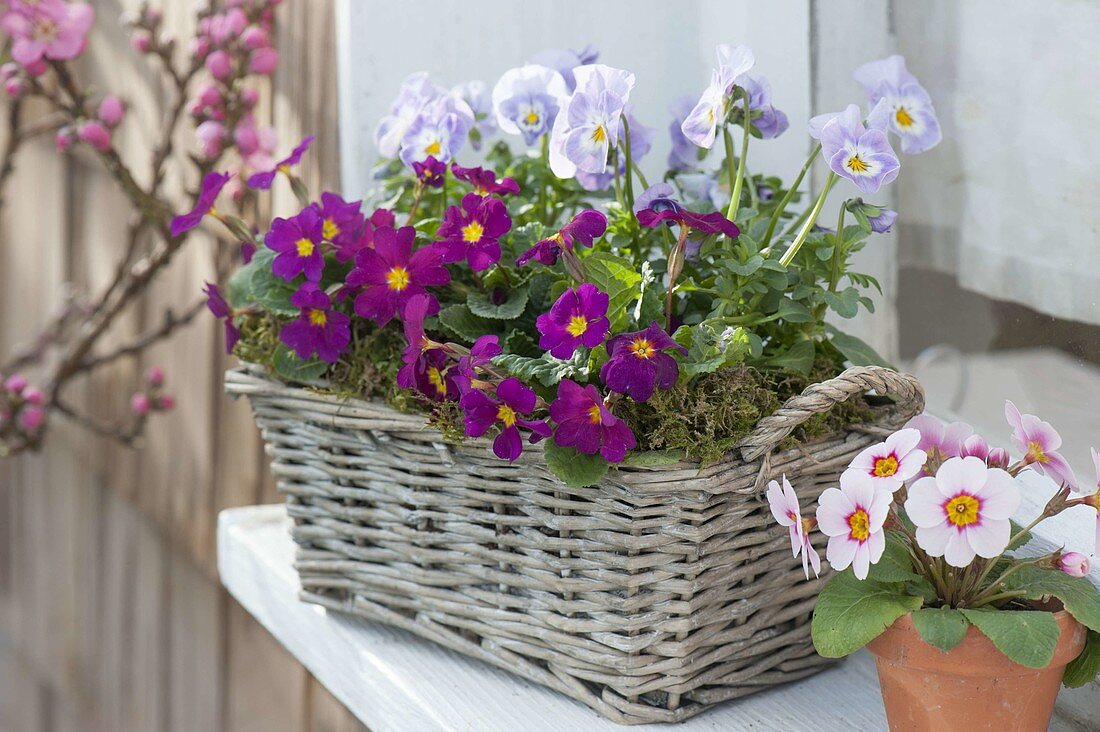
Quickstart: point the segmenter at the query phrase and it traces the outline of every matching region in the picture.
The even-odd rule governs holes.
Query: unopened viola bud
[[[32,405],[21,410],[19,414],[19,423],[24,432],[36,432],[41,426],[45,417],[45,412],[42,407]]]
[[[40,406],[44,403],[44,395],[42,391],[34,387],[27,387],[22,394],[23,400],[29,404]]]
[[[167,394],[157,397],[155,405],[158,410],[167,411],[174,409],[176,405],[176,401],[172,395]]]
[[[231,60],[227,52],[219,50],[208,55],[205,60],[205,67],[214,78],[223,81],[229,78],[232,73],[232,67]]]
[[[165,377],[163,369],[158,366],[153,366],[146,372],[146,382],[153,387],[158,387],[162,385]]]
[[[130,404],[131,410],[135,415],[144,416],[148,414],[151,408],[151,404],[148,396],[144,393],[139,392],[132,396]]]
[[[138,30],[133,33],[130,40],[132,48],[137,52],[142,54],[146,54],[150,52],[152,48],[152,36],[146,31],[142,30]]]
[[[1090,561],[1089,557],[1081,553],[1071,551],[1063,554],[1058,558],[1057,563],[1058,569],[1072,577],[1084,577],[1090,572]]]
[[[111,148],[111,134],[105,125],[98,120],[87,120],[78,126],[77,135],[81,140],[100,152],[105,152]]]
[[[124,117],[125,113],[125,105],[121,99],[115,95],[109,94],[103,98],[98,108],[97,115],[100,120],[109,127],[113,128],[120,124]]]
[[[5,382],[5,386],[7,390],[15,394],[21,394],[28,385],[26,377],[18,373],[10,376]]]
[[[277,51],[271,47],[264,47],[253,51],[250,56],[249,68],[252,73],[263,75],[271,74],[277,66],[279,56]]]

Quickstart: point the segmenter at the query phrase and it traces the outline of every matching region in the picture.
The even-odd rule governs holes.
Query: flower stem
[[[846,206],[843,202],[839,210],[836,233],[834,239],[834,250],[832,258],[830,271],[829,292],[835,292],[839,282],[844,240],[844,223],[846,210]]]
[[[804,243],[819,215],[826,199],[831,189],[838,179],[836,173],[830,172],[822,191],[810,212],[797,237],[780,260],[781,265],[788,266]]]
[[[686,246],[686,241],[690,228],[681,224],[677,241],[669,254],[668,263],[668,289],[666,297],[666,332],[672,334],[672,325],[675,283],[683,266],[684,254]]]
[[[994,594],[987,597],[980,601],[969,605],[970,609],[976,608],[1006,599],[1009,599],[1026,596],[1027,590],[1013,590]]]
[[[731,178],[731,199],[726,215],[727,220],[735,221],[740,204],[740,198],[745,168],[748,146],[752,124],[751,124],[750,97],[748,91],[742,90],[744,105],[744,111],[742,144],[735,179]],[[732,169],[732,162],[730,158],[732,150],[732,139],[726,126],[723,131],[727,157],[727,169]]]
[[[806,174],[809,170],[821,149],[820,142],[814,146],[800,171],[773,213],[763,240],[763,248],[768,246],[783,212],[797,191]]]
[[[627,206],[628,210],[632,211],[634,206],[633,175],[633,161],[632,157],[629,124],[625,114],[621,118],[623,129],[623,150],[625,158],[625,191]]]
[[[539,187],[538,198],[539,210],[538,219],[540,223],[547,224],[548,212],[546,184],[542,183]],[[549,133],[544,133],[541,139],[541,159],[544,165],[548,168],[549,164]]]

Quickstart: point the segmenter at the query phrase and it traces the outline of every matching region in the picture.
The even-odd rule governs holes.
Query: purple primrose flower
[[[271,228],[265,237],[265,245],[277,253],[272,265],[272,271],[278,276],[289,281],[304,273],[308,281],[316,282],[320,280],[324,264],[322,248],[323,234],[323,222],[316,208],[308,206],[297,215],[288,219],[276,218],[272,221]]]
[[[494,87],[492,94],[492,106],[496,116],[496,122],[503,133],[523,136],[525,144],[532,145],[543,135],[550,131],[559,112],[565,104],[569,93],[562,75],[554,69],[539,65],[532,64],[506,71]]]
[[[423,184],[429,187],[435,188],[439,188],[443,186],[445,182],[447,168],[446,164],[438,160],[434,156],[430,155],[423,161],[413,161],[412,166],[413,170],[418,180]]]
[[[438,240],[434,245],[440,253],[444,262],[456,262],[465,258],[474,271],[482,271],[499,261],[501,253],[499,238],[511,229],[511,220],[503,203],[499,198],[481,196],[475,193],[469,193],[462,198],[461,207],[452,205],[446,211],[437,233]]]
[[[739,234],[739,228],[718,211],[705,214],[689,211],[667,196],[663,188],[651,194],[651,189],[661,185],[657,184],[646,191],[643,195],[650,194],[650,207],[637,211],[636,216],[640,224],[653,229],[663,222],[678,224],[704,234],[722,233],[730,238],[736,238]]]
[[[590,283],[584,283],[577,287],[568,289],[561,295],[548,312],[536,317],[536,326],[540,333],[539,347],[550,352],[553,357],[561,359],[570,359],[578,346],[593,348],[603,343],[610,325],[606,316],[609,303],[609,296]]]
[[[314,352],[321,360],[331,363],[336,361],[343,352],[350,340],[350,318],[346,314],[332,309],[329,296],[314,283],[307,282],[291,296],[291,303],[300,309],[299,317],[283,326],[280,332],[280,340],[302,360],[308,360]]]
[[[210,172],[205,175],[201,183],[199,196],[193,208],[187,213],[174,217],[171,223],[170,232],[173,237],[177,237],[184,233],[198,226],[203,217],[215,211],[214,204],[220,192],[230,179],[231,175],[227,173]]]
[[[518,194],[520,190],[518,184],[513,178],[507,177],[498,181],[495,172],[481,167],[474,167],[468,168],[460,166],[456,163],[452,163],[451,169],[456,179],[469,183],[473,188],[473,192],[483,196],[494,195]]]
[[[580,452],[591,455],[599,453],[606,460],[613,463],[620,462],[636,444],[635,437],[627,424],[613,415],[594,385],[582,386],[568,379],[564,379],[559,383],[557,397],[550,406],[550,416],[557,426],[554,433],[554,444],[565,447],[572,447]]]
[[[609,339],[605,345],[610,359],[601,367],[600,378],[606,387],[616,392],[624,394],[639,402],[648,401],[656,386],[667,390],[674,385],[679,375],[676,359],[664,352],[672,348],[686,355],[688,350],[676,342],[654,321],[647,329],[635,332],[619,334]]]
[[[551,435],[551,428],[545,420],[529,420],[522,417],[535,409],[537,398],[535,392],[513,377],[505,378],[497,387],[495,399],[481,390],[472,389],[464,394],[459,402],[465,413],[465,434],[470,437],[480,437],[494,425],[499,425],[500,431],[493,443],[494,455],[511,462],[518,458],[523,448],[519,427],[530,430],[530,442],[535,443]]]
[[[349,289],[364,288],[355,298],[355,313],[361,317],[372,319],[381,327],[399,313],[414,295],[427,293],[425,287],[447,285],[450,280],[449,272],[442,264],[438,252],[432,247],[424,247],[413,252],[415,229],[406,226],[396,230],[390,227],[380,227],[373,232],[373,248],[362,248],[357,252],[355,268],[347,275],[345,283]]]
[[[602,212],[592,209],[587,209],[579,212],[556,234],[540,241],[517,258],[516,265],[522,266],[534,259],[548,266],[554,265],[558,260],[560,254],[563,250],[572,251],[575,246],[591,247],[593,241],[603,235],[607,227],[607,217]]]
[[[217,285],[207,282],[204,292],[207,296],[207,307],[216,318],[224,319],[226,353],[231,354],[236,343],[239,339],[240,332],[233,322],[234,312],[222,295]]]
[[[436,401],[456,398],[460,391],[453,368],[449,363],[447,354],[440,345],[427,337],[424,328],[424,319],[440,310],[438,302],[429,294],[421,293],[409,298],[402,312],[404,334],[408,344],[403,353],[403,365],[397,374],[396,382],[399,387],[418,391],[423,395]]]
[[[281,173],[289,177],[292,167],[299,164],[303,155],[308,149],[315,138],[311,135],[303,139],[292,151],[288,156],[275,163],[271,169],[255,173],[247,179],[247,185],[252,188],[265,190],[270,188],[277,174]]]
[[[498,336],[494,335],[484,335],[477,339],[467,355],[460,357],[457,364],[454,368],[455,379],[461,393],[464,393],[470,389],[473,381],[477,378],[479,369],[490,363],[494,357],[502,353]]]
[[[322,235],[324,240],[330,242],[338,251],[347,249],[358,239],[364,222],[364,218],[361,212],[361,201],[348,202],[338,195],[330,192],[323,192],[320,204],[313,204],[322,220]]]
[[[917,154],[935,147],[942,139],[941,129],[929,94],[907,69],[904,56],[894,55],[887,58],[867,63],[855,69],[854,79],[863,86],[875,110],[874,114],[882,114],[888,129],[899,137],[902,151],[907,154]]]

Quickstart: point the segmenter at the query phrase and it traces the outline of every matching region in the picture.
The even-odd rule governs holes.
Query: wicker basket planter
[[[767,480],[784,472],[807,496],[836,481],[842,468],[860,450],[923,409],[923,391],[914,377],[875,367],[861,367],[811,387],[761,422],[741,446],[741,455],[703,468],[687,463],[649,468],[623,467],[595,487],[573,489],[557,481],[544,466],[539,449],[529,449],[511,466],[494,457],[488,440],[449,445],[417,415],[400,413],[380,403],[333,398],[283,383],[253,369],[229,372],[227,391],[249,396],[292,518],[303,600],[399,627],[567,694],[623,724],[682,721],[717,703],[817,672],[828,662],[813,653],[808,622],[821,582],[805,582],[782,529],[775,525],[760,497]],[[852,396],[871,390],[898,398],[873,425],[778,453],[774,448],[803,421]]]

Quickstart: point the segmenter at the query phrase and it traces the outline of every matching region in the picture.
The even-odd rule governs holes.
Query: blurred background
[[[1056,425],[1066,442],[1065,451],[1086,489],[1093,478],[1087,447],[1100,441],[1100,141],[1100,3],[1060,0],[1005,3],[994,0],[693,1],[617,0],[538,3],[497,0],[284,0],[275,20],[280,61],[260,116],[277,127],[282,142],[318,135],[301,171],[312,190],[343,188],[348,199],[369,191],[374,128],[408,73],[424,69],[443,87],[477,78],[493,84],[500,73],[546,48],[599,46],[601,62],[635,71],[637,116],[658,130],[657,145],[641,166],[654,178],[667,155],[668,106],[681,94],[696,96],[707,82],[716,43],[748,44],[792,125],[784,137],[750,147],[749,169],[792,178],[811,146],[803,127],[808,116],[864,100],[850,72],[861,63],[899,52],[932,96],[943,128],[943,143],[919,157],[903,156],[900,181],[872,200],[900,211],[894,234],[873,238],[862,265],[884,284],[875,313],[850,329],[925,382],[931,412],[967,420],[992,438],[1008,437],[1002,414],[1005,397]],[[220,374],[232,363],[222,353],[220,328],[204,316],[136,362],[119,362],[72,389],[72,399],[90,411],[110,415],[126,403],[140,374],[152,363],[166,366],[179,407],[151,424],[142,450],[130,450],[60,422],[41,453],[0,460],[0,730],[353,730],[359,724],[223,590],[217,580],[214,533],[219,509],[278,501],[248,407],[223,397]],[[57,153],[46,136],[26,144],[0,213],[0,359],[31,339],[73,285],[93,291],[107,283],[123,241],[129,208],[89,155]],[[166,100],[114,18],[139,4],[130,0],[93,0],[98,16],[80,71],[131,100],[130,117],[116,138],[124,152],[147,152]],[[212,275],[213,240],[186,250],[117,331],[119,341],[144,330],[168,303],[189,302]],[[192,21],[191,0],[163,0],[167,28],[186,38]],[[290,192],[279,190],[273,213],[290,209]],[[185,129],[179,144],[193,145],[193,132]]]

